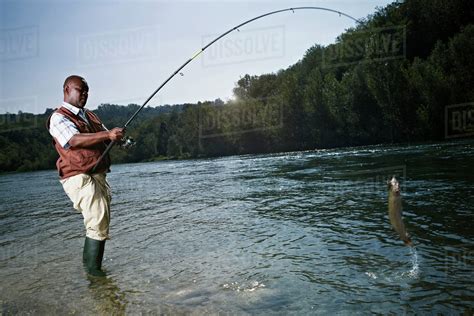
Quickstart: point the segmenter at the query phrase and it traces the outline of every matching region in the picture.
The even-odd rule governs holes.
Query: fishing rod
[[[322,7],[306,6],[301,7],[296,7],[277,10],[266,13],[248,20],[234,27],[223,33],[210,42],[195,53],[184,63],[176,70],[156,89],[136,111],[128,120],[122,128],[126,129],[139,113],[158,92],[177,74],[187,65],[198,56],[205,51],[208,47],[212,45],[216,42],[230,33],[249,23],[267,16],[287,11],[291,11],[294,13],[295,10],[319,10],[326,11],[339,14],[339,16],[344,16],[358,23],[361,23],[361,21],[343,12],[327,8]],[[97,162],[93,168],[91,172],[93,173],[98,165],[108,153],[114,145],[116,141],[111,141],[103,153],[99,158]]]

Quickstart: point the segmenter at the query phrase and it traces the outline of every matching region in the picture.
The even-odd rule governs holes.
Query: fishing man
[[[56,165],[59,172],[60,181],[66,193],[72,202],[75,209],[83,214],[86,235],[83,254],[83,261],[87,272],[94,276],[106,276],[101,268],[104,251],[105,242],[109,237],[111,191],[105,175],[109,171],[110,159],[108,155],[101,160],[92,173],[92,170],[110,141],[120,142],[124,135],[124,129],[120,128],[106,129],[96,114],[84,108],[88,98],[89,87],[85,79],[75,74],[66,78],[63,87],[64,100],[61,106],[48,118],[47,127],[53,138],[53,143],[59,155]]]

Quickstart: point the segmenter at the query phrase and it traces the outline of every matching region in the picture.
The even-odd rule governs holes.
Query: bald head
[[[63,86],[63,90],[69,84],[74,83],[85,82],[87,85],[87,83],[83,77],[76,75],[72,75],[68,77],[67,77],[64,82]]]
[[[83,108],[87,101],[89,88],[87,83],[85,79],[80,76],[76,75],[68,76],[64,82],[63,87],[64,101],[74,106],[79,108]]]

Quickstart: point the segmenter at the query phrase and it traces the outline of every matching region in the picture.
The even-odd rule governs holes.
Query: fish
[[[388,186],[388,210],[390,222],[393,227],[403,241],[407,246],[413,246],[411,239],[405,227],[402,217],[402,199],[401,194],[400,185],[394,175],[391,180],[387,182]]]

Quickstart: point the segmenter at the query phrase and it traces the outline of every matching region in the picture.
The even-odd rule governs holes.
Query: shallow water
[[[84,231],[81,215],[74,210],[57,179],[55,170],[0,176],[0,268],[2,313],[39,314],[238,314],[320,314],[413,313],[474,314],[474,232],[472,228],[474,213],[473,140],[448,143],[401,146],[377,146],[263,155],[248,155],[211,159],[115,165],[108,178],[113,189],[112,238],[106,245],[104,264],[108,277],[101,280],[87,278],[82,267],[82,250]],[[390,227],[387,210],[386,179],[395,174],[401,180],[405,222],[415,244],[414,248],[405,247]]]

